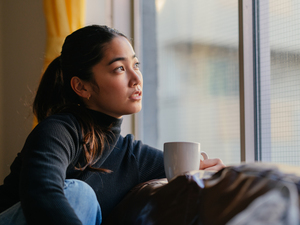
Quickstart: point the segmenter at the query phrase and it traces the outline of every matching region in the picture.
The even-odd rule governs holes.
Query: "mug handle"
[[[201,151],[201,155],[204,161],[205,160],[209,158],[207,153],[203,151]]]

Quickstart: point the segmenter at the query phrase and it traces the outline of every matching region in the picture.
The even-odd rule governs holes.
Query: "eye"
[[[136,62],[134,65],[134,68],[139,69],[140,67],[140,62]]]
[[[114,69],[114,72],[120,72],[124,71],[124,67],[123,66],[119,66],[121,67],[116,67],[118,68]]]

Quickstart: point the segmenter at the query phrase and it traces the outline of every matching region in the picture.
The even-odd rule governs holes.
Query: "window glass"
[[[261,154],[262,161],[268,161],[284,163],[294,165],[300,165],[300,82],[300,1],[291,1],[273,0],[271,1],[261,1],[258,7],[259,19],[259,32],[260,50],[259,54],[260,68],[260,100]]]
[[[143,0],[143,72],[145,81],[143,119],[144,123],[143,132],[144,142],[162,149],[164,142],[173,141],[193,141],[201,143],[201,150],[207,152],[211,158],[216,157],[220,158],[227,164],[240,162],[240,128],[239,105],[239,76],[238,53],[238,0],[216,0],[212,1],[200,0],[159,0],[153,1],[153,14],[156,20],[149,23],[151,16],[151,1]],[[150,60],[149,55],[153,55],[154,63]]]

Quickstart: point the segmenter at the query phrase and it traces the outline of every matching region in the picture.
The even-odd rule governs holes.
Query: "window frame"
[[[253,8],[252,0],[239,0],[238,4],[239,18],[239,69],[240,101],[240,132],[241,154],[241,162],[252,162],[257,161],[257,153],[256,149],[257,143],[256,127],[255,120],[256,122],[255,103],[255,89],[256,91],[255,82],[255,60],[253,52],[254,46],[254,27]]]

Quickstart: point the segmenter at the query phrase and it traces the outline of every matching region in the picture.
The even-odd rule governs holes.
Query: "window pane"
[[[268,161],[284,163],[295,165],[300,165],[300,83],[300,1],[293,1],[273,0],[271,1],[260,1],[259,9],[260,27],[260,63],[261,67],[260,72],[261,106],[261,156],[263,161]]]
[[[240,136],[238,60],[238,2],[234,0],[216,0],[212,1],[200,0],[191,0],[187,1],[177,0],[155,0],[156,27],[155,31],[157,70],[157,86],[152,88],[152,94],[144,96],[144,135],[145,142],[162,149],[164,141],[195,141],[201,143],[201,150],[206,151],[210,157],[219,157],[227,164],[240,162]],[[145,83],[145,90],[150,83],[148,75],[154,68],[150,71],[146,69],[148,62],[144,59],[155,50],[149,48],[149,41],[146,42],[144,37],[144,55],[143,59]],[[149,122],[155,117],[157,124],[156,130],[157,134],[155,140],[150,140],[153,123]],[[147,104],[152,102],[155,96],[156,102],[156,116],[148,113],[151,109],[147,108]],[[148,4],[146,17],[143,13],[144,20],[149,20],[149,0],[144,0],[144,6]],[[144,25],[143,36],[151,35],[149,31],[150,27]]]

